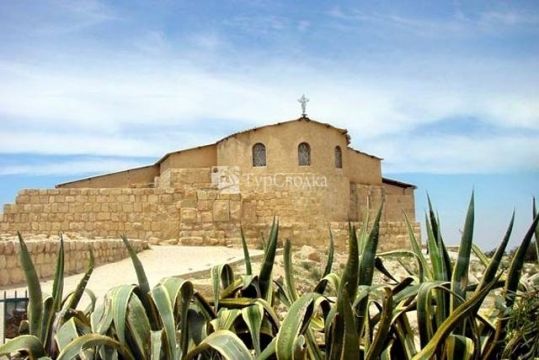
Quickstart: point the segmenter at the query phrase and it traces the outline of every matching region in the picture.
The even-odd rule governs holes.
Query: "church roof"
[[[415,189],[417,188],[415,185],[387,178],[383,177],[382,178],[382,183],[389,184],[387,185],[392,185],[404,188],[411,188]]]
[[[312,123],[320,125],[329,128],[334,129],[339,132],[346,137],[347,144],[350,144],[350,137],[346,129],[338,128],[330,124],[317,121],[311,119],[306,116],[303,116],[299,118],[272,124],[264,125],[257,127],[252,128],[245,130],[239,131],[222,138],[214,143],[180,150],[168,153],[158,160],[155,165],[158,165],[167,159],[171,155],[177,154],[183,152],[215,145],[216,145],[226,140],[242,134],[244,134],[266,128],[284,125],[295,122],[303,121]],[[382,160],[381,158],[350,148],[354,151],[374,158]]]
[[[295,119],[261,126],[237,132],[227,136],[217,141],[218,144],[223,141],[236,136],[242,134],[255,131],[266,128],[271,127],[279,126],[295,122],[299,122],[303,121],[312,123],[320,125],[325,127],[334,129],[346,136],[347,142],[350,145],[350,137],[347,130],[345,129],[338,128],[330,124],[317,121],[311,119],[306,116],[302,116],[302,117]]]

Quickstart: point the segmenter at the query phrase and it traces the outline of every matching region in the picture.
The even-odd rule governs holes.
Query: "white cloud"
[[[24,153],[74,155],[159,157],[166,152],[213,142],[229,132],[295,118],[301,113],[296,99],[304,92],[311,100],[306,111],[312,118],[350,129],[354,147],[382,156],[391,170],[449,172],[512,170],[524,166],[539,167],[532,155],[536,155],[539,126],[539,96],[535,89],[539,79],[536,60],[478,57],[446,59],[427,54],[409,54],[394,63],[399,54],[391,54],[390,60],[365,56],[357,66],[330,56],[299,61],[295,56],[268,57],[261,53],[238,52],[232,55],[223,35],[209,29],[207,33],[196,33],[183,37],[186,43],[172,45],[164,32],[148,31],[133,41],[134,50],[126,53],[96,50],[96,55],[87,59],[68,53],[59,61],[27,62],[0,60],[0,153],[11,154]],[[429,140],[409,136],[416,127],[456,117],[478,118],[490,127],[531,133],[525,139],[509,135],[501,139],[458,137]],[[277,31],[291,24],[310,26],[309,21],[291,22],[285,18],[268,17],[266,31]],[[252,19],[240,18],[235,26],[252,26]],[[104,20],[110,15],[94,15],[90,6],[88,18]],[[335,17],[346,16],[336,7],[331,14]],[[409,24],[407,20],[391,17],[391,21]],[[449,151],[438,148],[442,142]]]
[[[403,136],[370,143],[369,147],[376,153],[386,159],[383,163],[384,171],[396,173],[415,172],[439,173],[443,174],[452,173],[499,173],[511,171],[539,170],[539,147],[537,147],[537,137],[517,136],[477,137],[470,137],[450,135],[439,135],[434,137],[425,136],[420,138]]]
[[[423,37],[441,37],[456,36],[465,38],[475,36],[479,33],[499,34],[503,30],[515,27],[522,27],[539,24],[539,16],[534,13],[512,9],[500,10],[464,11],[456,5],[454,16],[442,17],[437,18],[416,16],[402,15],[390,9],[386,11],[365,11],[354,8],[341,9],[338,5],[326,12],[330,17],[343,22],[342,26],[347,26],[352,28],[367,24],[374,24],[381,33],[386,28],[395,28],[401,31],[407,31]]]
[[[185,132],[169,132],[165,134],[154,133],[146,134],[140,134],[130,137],[118,135],[100,134],[83,134],[79,132],[56,132],[52,130],[47,132],[29,131],[0,131],[0,153],[7,154],[20,154],[67,155],[88,155],[111,156],[146,157],[160,158],[164,154],[169,152],[215,142],[216,138],[209,136]]]
[[[114,172],[147,165],[146,163],[140,161],[126,160],[119,160],[103,158],[92,158],[90,159],[75,160],[65,161],[47,162],[39,164],[25,165],[8,165],[0,168],[0,176],[11,175],[20,175],[43,176],[53,175],[60,176],[70,175],[93,174],[91,175]]]

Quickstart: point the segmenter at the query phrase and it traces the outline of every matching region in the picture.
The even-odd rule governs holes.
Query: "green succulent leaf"
[[[274,219],[270,232],[267,244],[266,245],[262,265],[260,270],[259,279],[260,287],[262,298],[267,299],[270,295],[272,279],[271,279],[275,258],[276,251],[277,247],[278,233],[279,223]]]
[[[36,359],[42,357],[46,355],[43,346],[42,342],[36,336],[32,335],[22,335],[15,338],[0,346],[0,357],[4,356],[8,356],[13,353],[19,352],[23,352],[28,353],[31,359]]]
[[[242,250],[243,248],[245,267],[246,271],[246,275],[252,275],[252,268],[250,256],[249,251],[244,234],[243,229],[244,228],[240,226],[240,232],[242,244]]]
[[[17,232],[20,246],[19,258],[25,277],[28,288],[28,295],[29,299],[28,308],[28,312],[29,330],[30,334],[38,337],[43,335],[41,331],[43,314],[43,298],[39,279],[26,244],[23,239],[21,234]]]
[[[211,334],[198,345],[197,347],[187,354],[186,360],[195,359],[197,356],[206,351],[212,349],[218,352],[224,359],[231,360],[252,360],[253,358],[247,348],[237,335],[230,331],[226,330],[220,330]]]
[[[64,348],[60,353],[57,360],[70,360],[78,357],[81,351],[94,347],[105,347],[113,349],[122,355],[123,358],[129,360],[134,359],[128,348],[124,347],[121,343],[107,336],[96,334],[86,334],[75,339]]]

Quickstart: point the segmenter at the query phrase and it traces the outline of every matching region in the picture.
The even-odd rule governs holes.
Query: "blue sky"
[[[18,188],[49,187],[60,181],[151,163],[165,152],[211,142],[236,130],[298,117],[300,109],[296,100],[303,92],[311,99],[308,108],[309,117],[349,129],[354,147],[383,157],[385,174],[418,184],[417,207],[420,218],[425,207],[425,194],[428,190],[440,212],[448,242],[456,242],[470,192],[476,187],[478,219],[477,241],[486,248],[503,233],[513,207],[517,210],[517,236],[523,233],[530,218],[531,197],[539,195],[539,11],[538,2],[456,1],[294,1],[118,1],[110,2],[88,1],[0,1],[0,203],[12,201]]]

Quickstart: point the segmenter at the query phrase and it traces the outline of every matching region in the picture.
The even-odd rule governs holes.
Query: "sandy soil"
[[[151,286],[157,284],[163,277],[187,274],[193,272],[207,269],[216,264],[235,261],[243,258],[242,248],[190,246],[155,246],[138,254],[144,267]],[[137,278],[132,263],[130,259],[125,259],[118,262],[103,265],[95,268],[87,287],[94,292],[97,297],[102,297],[111,287],[127,283],[137,283]],[[84,274],[78,274],[65,277],[64,288],[66,293],[74,289]],[[50,293],[52,289],[52,279],[41,283],[43,292]],[[8,289],[8,294],[15,291],[24,292],[25,287]],[[251,250],[253,254],[262,253]]]

